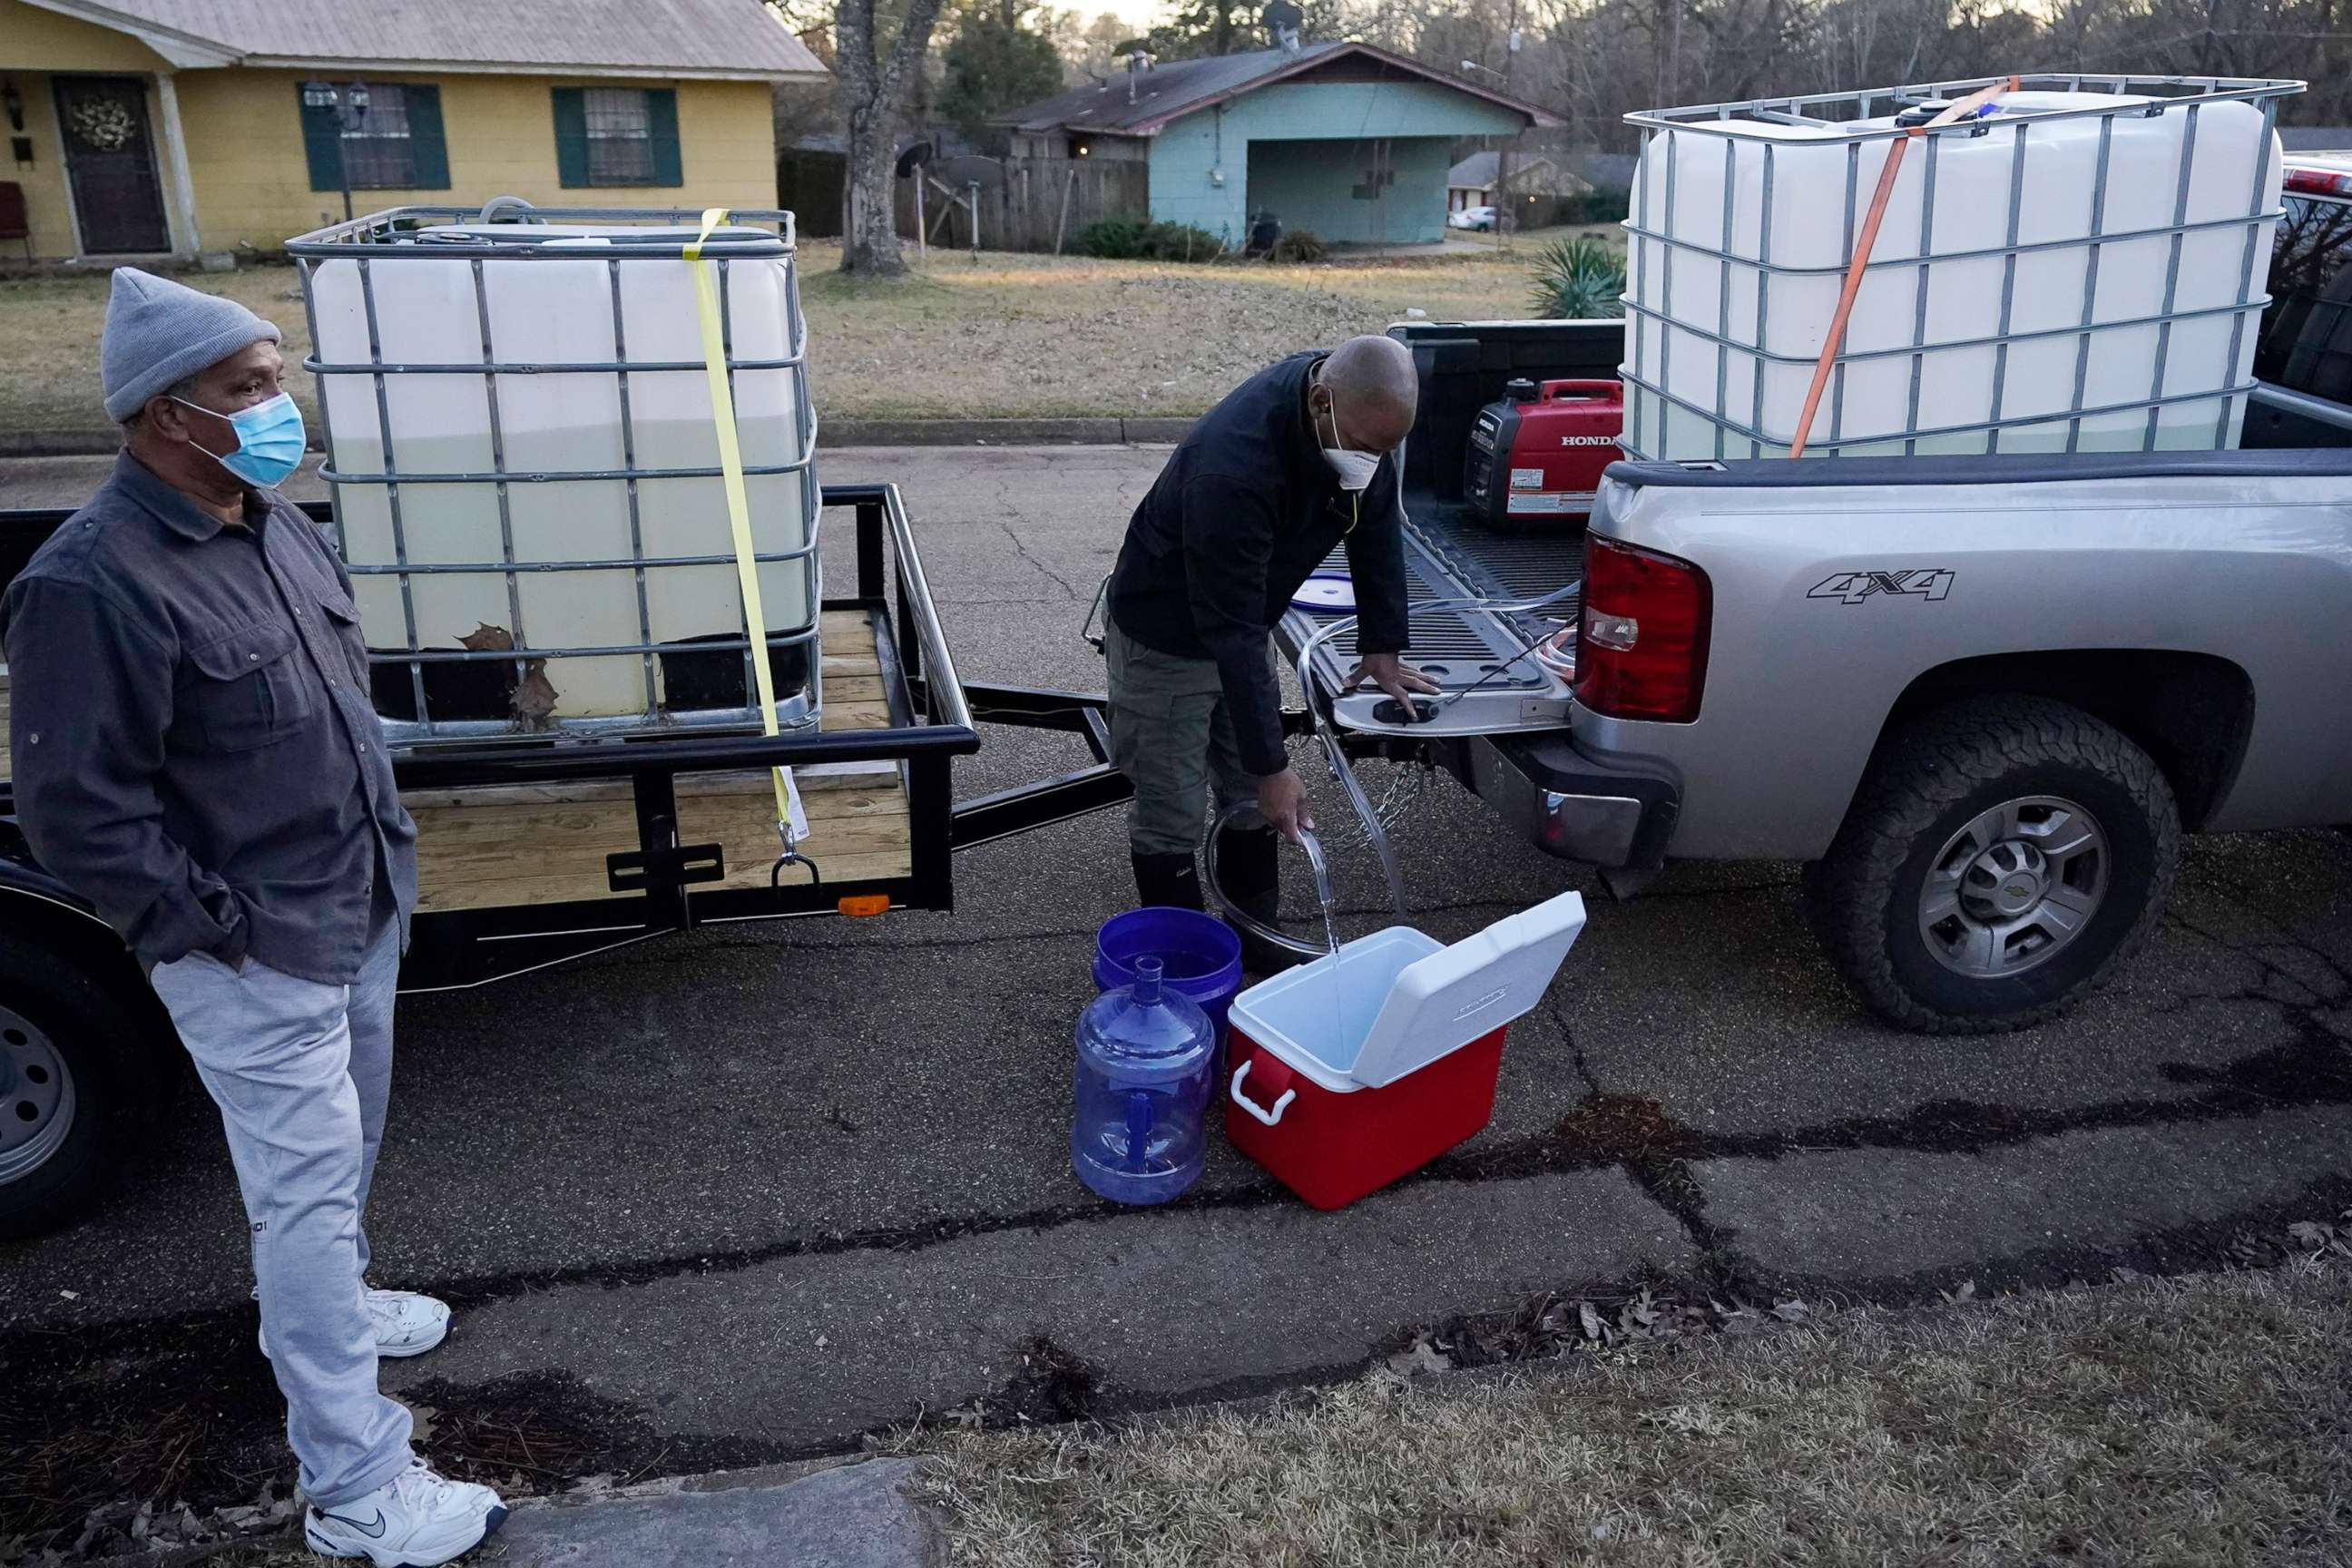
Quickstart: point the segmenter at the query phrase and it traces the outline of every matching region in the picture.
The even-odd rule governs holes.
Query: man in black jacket
[[[1436,686],[1399,658],[1409,635],[1396,449],[1412,426],[1418,388],[1409,351],[1385,336],[1361,336],[1331,352],[1294,354],[1249,379],[1192,428],[1133,516],[1109,585],[1107,643],[1115,759],[1137,789],[1129,826],[1134,873],[1143,903],[1201,908],[1203,902],[1193,856],[1203,837],[1212,784],[1221,809],[1254,797],[1266,824],[1289,837],[1312,825],[1302,783],[1287,763],[1269,632],[1309,574],[1344,541],[1356,596],[1361,662],[1350,681],[1370,681],[1405,704]],[[1251,914],[1271,921],[1276,901],[1277,843],[1272,830],[1231,830],[1217,845],[1221,882]]]

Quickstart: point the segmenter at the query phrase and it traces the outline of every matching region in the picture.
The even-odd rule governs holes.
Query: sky
[[[1139,34],[1161,18],[1165,8],[1162,0],[1055,0],[1088,18],[1104,12],[1112,13],[1136,26]]]

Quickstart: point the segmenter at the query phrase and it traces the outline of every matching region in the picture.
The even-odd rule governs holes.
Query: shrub
[[[1630,191],[1622,190],[1596,190],[1580,195],[1560,198],[1558,202],[1552,222],[1575,225],[1623,222],[1630,210]]]
[[[1128,215],[1114,215],[1098,220],[1087,226],[1079,235],[1079,248],[1087,255],[1108,259],[1129,258],[1138,255],[1145,220]]]
[[[1327,259],[1330,252],[1329,245],[1311,231],[1300,229],[1283,232],[1268,253],[1268,259],[1276,263],[1291,264],[1312,264]]]
[[[1215,259],[1225,247],[1220,237],[1194,226],[1149,219],[1131,215],[1113,215],[1092,223],[1080,234],[1079,246],[1086,254],[1100,258],[1204,262]]]
[[[1539,251],[1533,278],[1535,311],[1540,318],[1579,320],[1618,318],[1623,314],[1622,297],[1626,284],[1625,261],[1613,247],[1596,236],[1581,236],[1570,241],[1553,241]]]

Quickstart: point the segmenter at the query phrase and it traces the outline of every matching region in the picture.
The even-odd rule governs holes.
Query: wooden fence
[[[996,165],[959,159],[969,167],[923,168],[916,177],[926,180],[921,206],[930,245],[952,248],[971,248],[976,222],[982,249],[1042,252],[1077,251],[1079,237],[1089,225],[1110,215],[1144,216],[1148,211],[1148,165],[1141,161],[1058,158],[1013,158]],[[915,179],[898,181],[898,222],[902,237],[912,241],[916,231]],[[969,180],[982,176],[976,197]]]

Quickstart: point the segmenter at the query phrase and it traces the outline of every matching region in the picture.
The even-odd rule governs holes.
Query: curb
[[[1190,416],[1091,417],[981,419],[839,419],[821,422],[820,447],[928,447],[981,445],[1013,446],[1171,444],[1181,439],[1195,421]],[[0,431],[0,458],[49,457],[111,456],[121,447],[121,433],[112,426],[66,430]]]

